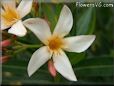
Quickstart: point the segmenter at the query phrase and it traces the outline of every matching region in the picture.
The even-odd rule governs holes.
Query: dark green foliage
[[[84,35],[89,35],[93,34],[96,35],[96,39],[89,49],[86,51],[82,53],[68,53],[67,51],[67,54],[70,60],[76,75],[78,79],[79,80],[75,83],[70,82],[65,79],[59,74],[55,80],[49,73],[47,68],[47,64],[46,64],[37,71],[33,76],[29,78],[27,74],[27,66],[32,54],[36,49],[28,49],[23,52],[21,52],[17,55],[13,56],[9,61],[4,64],[3,65],[3,75],[2,79],[3,83],[1,84],[53,84],[57,82],[57,83],[64,84],[66,83],[71,84],[80,84],[87,83],[85,84],[92,83],[113,83],[114,71],[114,59],[114,51],[113,47],[114,43],[114,29],[113,31],[114,25],[114,9],[112,8],[82,8],[76,7],[74,3],[69,3],[67,4],[71,10],[73,14],[73,26],[71,31],[69,35],[67,36]],[[63,3],[59,4],[44,3],[40,3],[40,11],[38,12],[40,16],[39,17],[45,18],[49,21],[51,29],[51,31],[53,31],[59,17],[60,12],[63,5]],[[41,42],[35,37],[33,33],[29,31],[27,35],[28,36],[26,36],[22,38],[18,38],[19,41],[28,44],[40,44]],[[33,17],[37,17],[30,14],[26,17],[28,18]]]

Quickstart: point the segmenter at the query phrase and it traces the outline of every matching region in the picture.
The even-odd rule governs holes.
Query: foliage
[[[113,80],[113,67],[114,69],[113,60],[114,52],[113,47],[114,41],[113,36],[114,38],[113,34],[114,20],[113,22],[114,14],[114,9],[112,8],[84,8],[76,7],[74,3],[66,3],[70,8],[73,14],[74,23],[72,29],[72,30],[68,36],[73,35],[91,34],[95,34],[96,35],[96,39],[95,41],[89,49],[85,52],[79,54],[77,53],[67,53],[68,56],[70,60],[78,80],[77,82],[71,82],[64,79],[59,73],[57,77],[53,78],[49,73],[47,68],[47,64],[46,64],[37,71],[33,76],[29,78],[27,74],[27,66],[32,54],[37,48],[37,47],[33,49],[31,48],[26,48],[22,53],[22,48],[19,52],[19,54],[12,54],[10,51],[11,56],[9,61],[3,64],[3,71],[2,84],[28,84],[41,84],[45,82],[45,84],[57,84],[55,83],[64,84],[80,84],[87,83],[85,84],[94,83],[114,83]],[[39,9],[35,12],[38,12],[38,15],[33,15],[35,11],[33,9],[30,14],[23,19],[23,20],[31,17],[39,17],[44,18],[48,21],[51,28],[51,31],[53,31],[58,19],[61,9],[64,4],[65,3],[60,3],[55,4],[49,3],[39,3]],[[24,37],[15,39],[25,44],[40,44],[40,41],[34,35],[31,31],[28,31],[28,34]],[[9,47],[9,51],[14,49],[15,45],[15,40],[13,48]]]

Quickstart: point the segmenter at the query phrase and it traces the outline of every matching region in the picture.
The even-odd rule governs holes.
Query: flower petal
[[[42,47],[34,52],[30,60],[28,66],[28,70],[27,68],[28,72],[29,77],[30,76],[37,70],[45,63],[47,62],[45,61],[47,61],[51,58],[52,54],[53,53],[49,52],[47,46],[43,46],[45,47]]]
[[[62,10],[60,14],[60,16],[58,20],[58,22],[55,28],[54,33],[55,34],[59,34],[57,35],[63,36],[67,35],[70,31],[72,27],[73,23],[73,19],[72,14],[69,8],[65,5]]]
[[[88,49],[95,39],[95,35],[80,35],[82,36],[69,37],[64,39],[66,44],[65,48],[63,48],[67,51],[71,52],[75,52],[79,53],[85,51],[87,49]]]
[[[21,18],[23,18],[25,16],[31,11],[32,5],[33,0],[22,0],[17,8],[17,9],[20,14]]]
[[[15,2],[14,0],[11,0],[11,3],[10,0],[2,0],[2,3],[4,7],[4,9],[2,9],[2,6],[1,9],[1,15],[3,14],[4,14],[5,11],[4,10],[6,10],[9,5],[11,8],[13,6],[14,8]],[[1,16],[0,20],[1,18],[0,24],[1,22],[1,30],[4,30],[12,26],[10,25],[6,25],[4,21],[4,18]],[[10,6],[10,5],[11,5],[12,6]]]
[[[26,35],[27,31],[25,27],[23,25],[21,20],[20,20],[12,26],[8,31],[8,33],[10,33],[21,37]]]
[[[16,7],[16,3],[15,0],[2,0],[1,2],[4,8],[7,6],[9,6],[15,8]]]
[[[2,17],[0,17],[1,21],[0,20],[1,25],[0,30],[3,30],[7,28],[7,26],[6,26]],[[0,9],[1,13],[1,14],[5,12],[4,11],[1,7],[1,11]]]
[[[76,77],[73,70],[68,58],[65,53],[61,50],[59,54],[54,54],[53,57],[54,65],[57,71],[67,79],[73,81],[77,81]]]
[[[2,17],[0,23],[1,21],[1,28],[0,26],[1,30],[4,30],[10,27],[12,25],[6,25],[4,22],[3,18]]]
[[[33,32],[45,45],[47,40],[51,35],[51,32],[49,27],[46,21],[42,19],[38,18],[32,18],[28,19],[23,22],[25,26]]]

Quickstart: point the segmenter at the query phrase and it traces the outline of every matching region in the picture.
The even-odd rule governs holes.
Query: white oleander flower
[[[73,19],[72,14],[69,8],[65,5],[62,10],[59,17],[58,22],[52,35],[49,27],[46,21],[42,19],[38,18],[34,18],[28,19],[24,21],[25,26],[29,29],[39,38],[41,42],[43,42],[45,46],[44,46],[40,48],[34,52],[28,65],[28,73],[30,77],[36,70],[37,70],[45,63],[50,59],[52,59],[55,67],[57,71],[67,79],[73,81],[77,81],[77,79],[75,75],[69,60],[67,56],[63,50],[70,52],[74,52],[79,53],[84,51],[89,48],[89,47],[93,42],[95,39],[95,35],[85,35],[70,37],[64,38],[70,31],[72,27],[73,23]]]
[[[21,19],[25,16],[31,11],[32,5],[33,0],[22,0],[17,8],[16,7],[16,0],[2,0],[1,3],[3,7],[2,9],[1,7],[1,30],[6,30],[4,29],[10,28],[8,31],[8,33],[10,33],[21,37],[22,36],[26,35],[27,31],[25,27],[24,27]]]

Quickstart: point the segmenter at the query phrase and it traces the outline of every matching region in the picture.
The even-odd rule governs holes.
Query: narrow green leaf
[[[60,13],[61,9],[61,5],[59,5],[53,6],[52,4],[48,5],[50,4],[46,5],[48,4],[42,4],[42,9],[45,16],[49,22],[51,30],[52,31],[53,31],[57,23],[57,22],[59,15],[58,14]]]
[[[12,65],[5,65],[7,64],[3,65],[3,72],[4,70],[3,75],[2,81],[3,79],[3,84],[7,84],[19,82],[22,84],[34,84],[32,83],[37,84],[43,84],[41,83],[45,81],[47,84],[53,83],[51,82],[54,81],[53,76],[52,78],[47,69],[43,70],[45,69],[41,68],[30,77],[28,76],[27,71],[27,66],[25,66],[20,63],[19,65],[14,65],[12,62]]]
[[[67,51],[67,54],[69,58],[72,65],[74,65],[81,61],[81,60],[85,59],[85,53],[68,53]]]
[[[77,35],[90,34],[92,34],[94,30],[95,24],[95,19],[96,21],[94,9],[92,8],[88,8],[86,12],[81,16],[77,22]]]
[[[80,62],[76,65],[74,69],[76,73],[79,77],[84,76],[82,77],[86,76],[84,77],[91,76],[113,76],[113,69],[114,67],[113,62],[113,58],[108,57],[104,57],[102,58],[95,58],[84,60]]]

